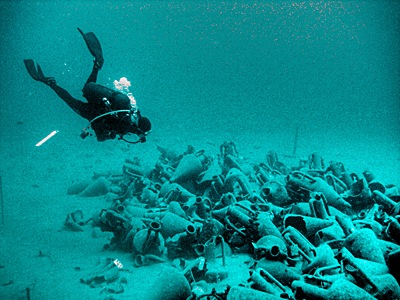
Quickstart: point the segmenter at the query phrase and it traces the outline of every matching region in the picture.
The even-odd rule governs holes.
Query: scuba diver
[[[146,137],[151,129],[151,123],[149,119],[142,116],[131,93],[126,93],[103,86],[96,83],[99,70],[103,67],[104,60],[101,46],[99,41],[93,32],[84,33],[81,29],[77,28],[83,37],[90,52],[94,58],[94,63],[92,71],[83,88],[83,96],[88,102],[81,101],[72,97],[69,92],[57,85],[56,80],[52,77],[46,77],[43,72],[40,66],[31,59],[24,60],[25,67],[32,78],[47,85],[71,108],[82,117],[89,120],[89,124],[82,132],[81,137],[84,138],[90,135],[87,130],[91,127],[95,133],[98,141],[103,141],[117,137],[129,143],[142,143],[146,141]],[[139,137],[137,141],[128,141],[123,136],[128,134],[135,134]]]

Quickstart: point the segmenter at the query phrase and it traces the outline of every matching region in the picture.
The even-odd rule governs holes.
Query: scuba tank
[[[112,89],[98,84],[93,82],[90,82],[85,84],[82,90],[83,96],[87,99],[89,103],[97,105],[104,105],[104,102],[108,100],[110,102],[112,110],[119,110],[130,109],[131,106],[129,97],[121,92]]]

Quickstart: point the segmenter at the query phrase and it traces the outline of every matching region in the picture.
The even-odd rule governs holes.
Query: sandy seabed
[[[60,133],[41,147],[33,147],[38,140],[31,136],[4,136],[3,141],[9,141],[1,153],[1,170],[4,207],[4,223],[0,228],[1,237],[0,244],[1,254],[0,261],[0,299],[27,299],[27,287],[30,299],[98,299],[104,296],[100,292],[102,288],[92,288],[80,282],[80,278],[95,266],[101,257],[112,257],[118,259],[123,265],[127,275],[126,291],[119,297],[128,299],[141,299],[153,277],[159,273],[159,265],[137,268],[133,266],[131,254],[118,251],[101,251],[110,238],[109,233],[93,239],[91,226],[86,226],[84,232],[73,232],[61,230],[67,214],[80,208],[88,219],[95,211],[109,206],[104,197],[86,198],[67,195],[67,190],[74,182],[91,177],[94,172],[121,172],[125,158],[139,157],[146,168],[152,168],[160,155],[155,146],[173,147],[183,152],[189,144],[194,146],[196,150],[205,149],[207,154],[214,155],[219,154],[219,145],[228,140],[236,143],[239,154],[255,162],[263,161],[268,150],[274,149],[279,154],[291,154],[294,137],[290,134],[286,136],[270,134],[266,136],[245,134],[241,135],[213,132],[206,136],[189,134],[177,137],[160,132],[151,136],[146,144],[128,145],[121,141],[111,141],[99,144],[93,137],[83,141],[76,136]],[[351,144],[341,142],[333,148],[328,143],[316,150],[328,161],[339,160],[354,171],[361,172],[367,167],[389,182],[398,184],[399,164],[399,157],[390,146],[363,147],[355,141]],[[238,284],[248,278],[247,267],[240,256],[227,257],[227,267],[231,266],[232,271],[229,276],[230,283]],[[314,143],[300,140],[298,150],[303,156],[316,151],[315,147],[306,147]],[[293,164],[281,155],[281,160]],[[353,152],[348,151],[352,144]]]

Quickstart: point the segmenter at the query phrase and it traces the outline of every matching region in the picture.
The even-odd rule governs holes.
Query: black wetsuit
[[[93,96],[93,94],[84,92],[83,96],[87,99],[88,102],[83,102],[71,96],[70,93],[61,87],[60,88],[55,81],[48,84],[66,104],[82,117],[90,121],[91,121],[97,117],[112,111],[123,110],[129,111],[132,109],[129,98],[123,93],[116,91],[109,97],[103,100]],[[131,114],[128,112],[118,112],[120,113],[110,114],[97,119],[90,124],[95,133],[98,141],[103,141],[109,139],[113,139],[118,135],[124,135],[128,133],[139,134],[143,133],[139,129],[137,124],[131,120]],[[87,81],[83,90],[90,85],[95,87],[99,69],[95,63],[92,71]],[[137,117],[141,119],[140,112],[137,112]]]

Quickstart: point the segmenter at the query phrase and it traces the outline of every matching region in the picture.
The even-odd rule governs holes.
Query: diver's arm
[[[105,131],[95,130],[97,141],[101,142],[104,141],[112,139],[115,139],[117,135],[116,134],[115,132]]]

